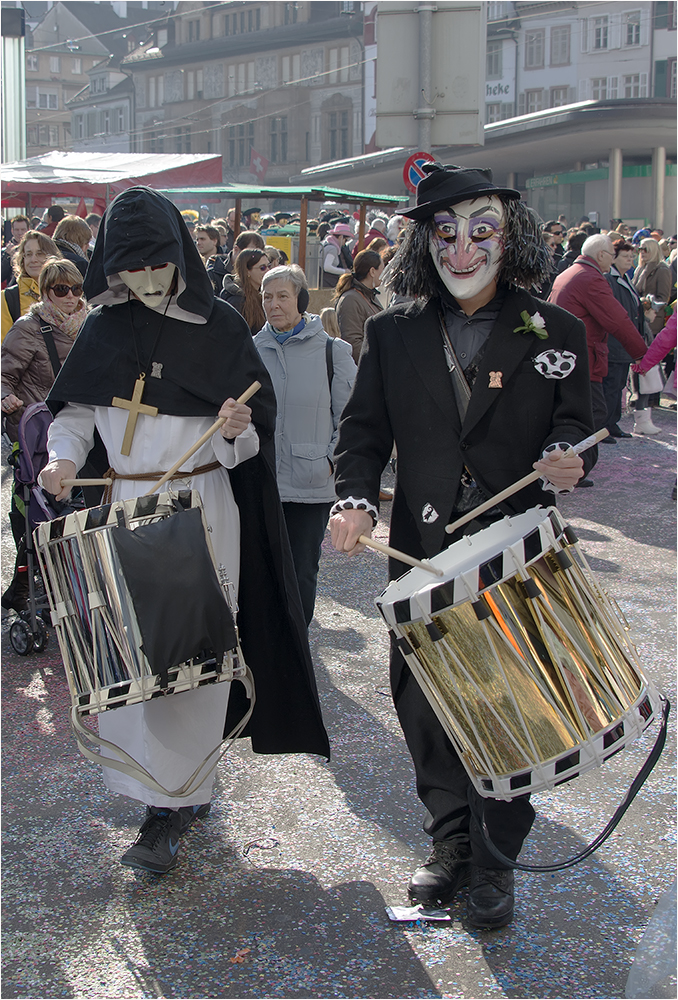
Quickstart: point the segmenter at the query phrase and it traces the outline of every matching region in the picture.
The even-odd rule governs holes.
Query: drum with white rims
[[[235,621],[235,600],[222,568],[217,568],[198,491],[186,490],[125,500],[77,512],[39,525],[35,532],[36,545],[70,690],[74,715],[83,716],[190,690],[203,685],[245,679],[248,673],[241,653]]]
[[[444,574],[438,578],[422,568],[414,568],[389,585],[375,602],[391,635],[461,759],[473,785],[481,796],[508,800],[526,793],[552,788],[602,764],[645,731],[661,713],[661,697],[643,673],[621,612],[597,583],[571,529],[555,509],[538,507],[462,538],[429,561]]]

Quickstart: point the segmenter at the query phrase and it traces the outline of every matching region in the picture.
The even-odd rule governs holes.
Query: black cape
[[[275,397],[270,378],[254,346],[247,324],[234,309],[214,298],[212,286],[190,237],[182,243],[181,265],[187,287],[206,286],[199,306],[206,323],[196,324],[166,317],[154,360],[163,363],[162,379],[147,378],[143,401],[168,414],[214,416],[226,398],[239,396],[256,378],[263,386],[249,402],[260,443],[260,454],[228,472],[240,514],[241,554],[238,622],[243,652],[256,680],[256,706],[246,734],[251,736],[253,749],[260,753],[310,752],[329,758],[329,742],[323,723],[298,588],[276,482],[274,436],[276,413]],[[69,401],[108,407],[114,394],[129,399],[138,370],[128,303],[99,306],[89,315],[46,401],[55,414]],[[161,316],[136,301],[130,306],[137,333],[153,340]],[[165,201],[166,227],[173,231],[176,209],[168,200],[152,191],[155,214],[152,222],[139,230],[155,240],[162,222],[157,199]],[[245,702],[241,685],[232,686],[226,732],[243,715]],[[89,289],[97,288],[97,269],[107,257],[106,236],[114,227],[102,225],[92,263],[97,260]],[[117,249],[111,257],[122,270],[130,261]],[[116,198],[108,211],[113,211],[120,200],[147,189],[131,189]],[[126,235],[130,255],[141,253]],[[172,244],[161,231],[164,248]],[[162,263],[151,250],[147,258]]]

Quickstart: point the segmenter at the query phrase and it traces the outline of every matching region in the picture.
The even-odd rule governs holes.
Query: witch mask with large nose
[[[442,280],[452,295],[459,301],[473,298],[495,279],[499,270],[504,250],[504,206],[497,195],[482,195],[475,199],[458,203],[435,213],[434,217],[435,229],[429,244],[430,252],[436,268]]]

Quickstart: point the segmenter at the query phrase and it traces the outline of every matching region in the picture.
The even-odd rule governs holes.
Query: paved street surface
[[[315,620],[311,629],[312,651],[333,753],[330,763],[310,757],[255,757],[244,740],[221,762],[212,813],[182,841],[180,866],[164,878],[133,871],[117,863],[141,821],[144,807],[106,792],[96,766],[79,755],[69,731],[67,690],[54,635],[44,653],[19,658],[5,640],[2,653],[4,978],[2,997],[325,998],[622,998],[634,955],[658,900],[675,878],[676,842],[674,816],[675,710],[664,756],[611,839],[585,863],[553,875],[517,874],[517,908],[513,925],[495,932],[478,932],[464,924],[465,893],[452,908],[453,922],[445,925],[389,924],[384,906],[404,903],[408,876],[428,851],[408,756],[388,691],[386,634],[372,602],[385,585],[385,559],[373,552],[351,560],[334,553],[326,541]],[[561,503],[601,580],[623,609],[647,671],[675,705],[675,468],[675,412],[654,412],[662,435],[602,446],[593,489],[577,490]],[[601,831],[650,749],[652,735],[597,770],[552,793],[534,796],[538,817],[521,860],[538,864],[572,856]],[[670,978],[636,996],[675,997],[676,977]],[[8,582],[13,553],[10,539],[3,552],[3,587]],[[8,473],[3,471],[3,510],[6,519]]]

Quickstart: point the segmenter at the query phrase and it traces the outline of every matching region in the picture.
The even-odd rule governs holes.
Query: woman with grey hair
[[[332,504],[336,501],[333,458],[340,416],[352,388],[356,370],[349,344],[329,337],[319,316],[308,312],[309,294],[305,274],[297,264],[272,268],[264,275],[261,291],[267,322],[254,339],[254,343],[272,379],[278,410],[275,435],[277,481],[295,566],[305,619],[308,626],[313,616],[321,547]]]

